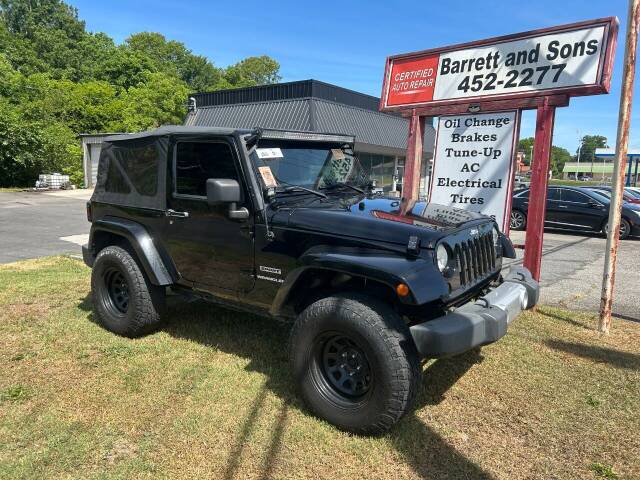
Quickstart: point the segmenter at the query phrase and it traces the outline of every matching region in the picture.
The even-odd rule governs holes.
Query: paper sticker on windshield
[[[260,159],[266,159],[283,158],[282,152],[280,148],[257,148],[256,151],[257,154]]]
[[[258,169],[267,188],[273,188],[277,187],[277,182],[269,166],[259,166]]]
[[[326,184],[330,184],[338,182],[346,182],[349,177],[350,176],[355,164],[354,159],[343,156],[343,158],[332,158],[324,174],[324,180]]]
[[[340,149],[331,149],[332,154],[335,159],[339,159],[340,160],[345,158],[345,153]]]

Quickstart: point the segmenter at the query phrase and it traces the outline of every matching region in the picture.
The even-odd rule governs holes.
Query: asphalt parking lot
[[[80,254],[80,245],[87,242],[89,225],[86,219],[85,204],[91,193],[90,189],[77,191],[38,193],[34,192],[0,193],[0,263],[6,263],[28,258],[60,254]],[[600,303],[600,291],[604,262],[605,238],[600,235],[578,235],[557,231],[545,231],[542,267],[542,303],[580,310],[597,311]],[[622,241],[619,253],[616,280],[616,295],[613,311],[617,317],[640,322],[640,238]],[[524,243],[525,232],[512,232],[513,243]],[[522,261],[522,250],[518,250],[517,263]]]
[[[599,311],[600,298],[606,243],[606,238],[598,234],[575,234],[566,232],[545,230],[541,277],[541,303],[556,305],[572,309],[591,311]],[[615,316],[629,320],[640,321],[640,238],[631,238],[621,242],[618,258],[613,312]],[[512,232],[511,237],[514,243],[521,244],[525,242],[525,232]],[[518,258],[514,263],[522,263],[523,250],[517,250]]]
[[[87,221],[85,205],[91,194],[92,190],[72,190],[55,192],[0,192],[0,263],[6,263],[29,258],[68,253],[80,253],[79,244],[83,239],[75,235],[88,235],[90,225]]]

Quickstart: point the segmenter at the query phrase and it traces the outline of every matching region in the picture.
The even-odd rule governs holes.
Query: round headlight
[[[498,229],[494,226],[492,230],[492,233],[493,243],[495,247],[499,246],[500,242],[500,233]]]
[[[449,257],[447,249],[444,245],[440,244],[436,250],[436,258],[438,267],[441,272],[445,270],[449,262]]]

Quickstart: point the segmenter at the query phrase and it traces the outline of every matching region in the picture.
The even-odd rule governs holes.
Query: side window
[[[121,171],[116,164],[116,161],[113,157],[108,163],[108,167],[106,180],[105,185],[105,190],[106,192],[122,194],[130,194],[131,190]]]
[[[516,195],[517,198],[528,199],[529,197],[529,189],[522,191]]]
[[[107,179],[105,185],[105,191],[113,193],[128,194],[132,193],[130,186],[131,185],[139,195],[152,197],[156,195],[157,191],[159,161],[157,151],[154,145],[147,145],[149,146],[139,147],[113,148],[113,154],[109,162]]]
[[[177,194],[199,196],[206,197],[206,181],[210,178],[239,179],[232,151],[228,143],[196,142],[180,142],[176,144],[175,176],[175,188]]]
[[[560,199],[560,189],[556,188],[549,188],[548,191],[547,196],[547,200],[555,201],[559,201]]]
[[[572,190],[566,189],[562,189],[562,201],[583,204],[588,203],[589,197],[579,192]]]
[[[140,195],[147,196],[155,196],[157,192],[158,174],[158,156],[154,144],[139,148],[133,148],[126,151],[119,160],[121,166],[133,186]]]

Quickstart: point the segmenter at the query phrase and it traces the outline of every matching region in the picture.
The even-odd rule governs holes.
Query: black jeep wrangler
[[[353,136],[267,130],[244,130],[167,126],[143,134],[107,137],[100,157],[97,184],[86,213],[92,223],[88,245],[83,247],[84,261],[91,267],[95,315],[108,330],[132,338],[159,328],[167,290],[274,317],[295,320],[290,337],[290,358],[293,378],[308,407],[319,416],[347,431],[369,434],[386,431],[411,409],[421,382],[421,360],[454,355],[499,340],[520,311],[534,306],[538,298],[538,285],[522,266],[501,274],[502,259],[516,256],[512,246],[491,218],[445,206],[372,195],[372,186],[353,152]]]

